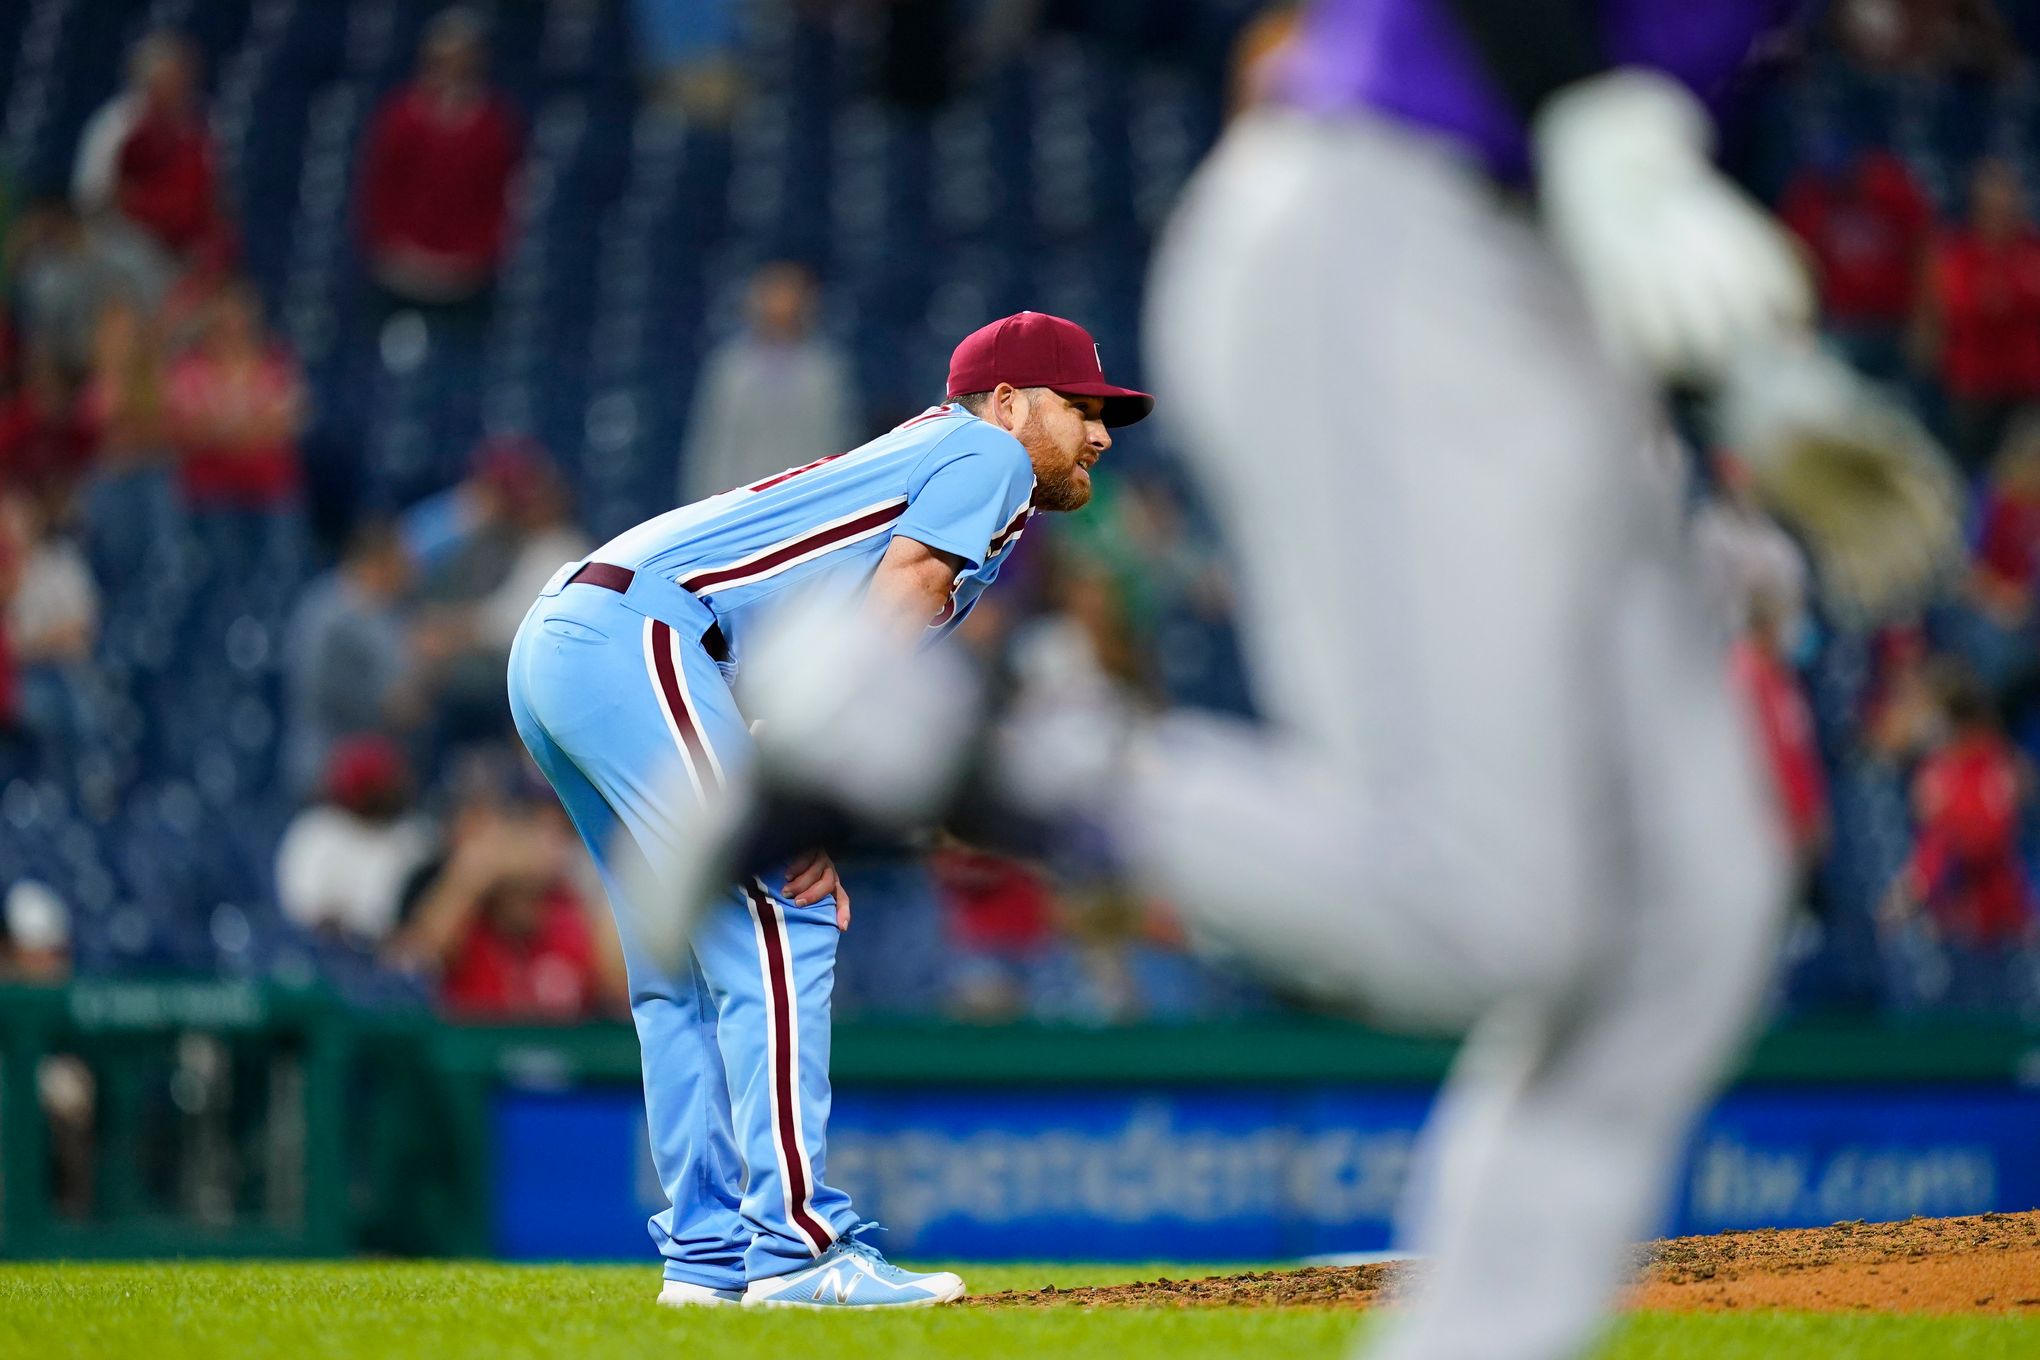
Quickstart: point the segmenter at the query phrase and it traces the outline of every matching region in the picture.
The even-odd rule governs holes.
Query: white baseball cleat
[[[953,1302],[964,1294],[964,1281],[950,1272],[914,1273],[891,1264],[874,1248],[847,1238],[840,1240],[811,1265],[780,1276],[750,1282],[742,1298],[747,1307],[860,1308],[923,1307]]]
[[[744,1302],[744,1291],[737,1289],[718,1289],[680,1281],[665,1281],[657,1300],[658,1305],[677,1308],[737,1306]]]

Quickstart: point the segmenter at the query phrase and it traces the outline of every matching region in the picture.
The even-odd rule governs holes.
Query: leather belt
[[[627,593],[636,577],[636,571],[611,564],[591,561],[579,568],[567,581],[567,585],[588,584],[620,593]],[[702,647],[712,660],[727,664],[731,659],[727,641],[718,623],[712,622],[700,637]]]

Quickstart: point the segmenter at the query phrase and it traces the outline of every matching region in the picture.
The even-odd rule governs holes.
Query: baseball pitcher
[[[509,697],[520,737],[557,792],[601,870],[625,946],[654,1160],[670,1204],[649,1226],[665,1261],[662,1303],[885,1307],[949,1302],[964,1289],[956,1275],[903,1272],[869,1245],[847,1195],[825,1183],[830,996],[838,933],[849,924],[849,901],[825,855],[810,852],[717,891],[687,939],[657,935],[664,910],[646,899],[679,894],[665,876],[676,838],[730,783],[744,779],[754,745],[735,692],[756,632],[791,604],[854,614],[903,647],[921,646],[952,631],[998,574],[1034,513],[1078,510],[1091,497],[1090,469],[1111,445],[1110,429],[1146,416],[1152,399],[1106,382],[1091,336],[1066,319],[1024,312],[974,332],[954,352],[947,400],[878,439],[649,520],[557,573],[522,623],[509,660]],[[832,658],[823,650],[785,662],[812,678],[827,677]]]

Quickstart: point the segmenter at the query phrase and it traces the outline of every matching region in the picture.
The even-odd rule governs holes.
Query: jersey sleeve
[[[895,537],[903,536],[964,559],[969,571],[983,566],[993,542],[1025,511],[1034,492],[1034,476],[1026,452],[1010,434],[979,422],[972,422],[947,437],[926,455],[909,478],[907,508],[892,530]]]

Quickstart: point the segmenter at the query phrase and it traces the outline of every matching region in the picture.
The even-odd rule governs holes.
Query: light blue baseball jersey
[[[905,536],[965,560],[947,604],[930,626],[929,641],[959,625],[1010,555],[1032,513],[1034,478],[1027,452],[1014,436],[952,404],[938,405],[853,451],[832,455],[656,517],[622,534],[592,555],[592,560],[664,575],[706,603],[717,618],[734,657],[741,659],[745,636],[762,614],[796,590],[825,590],[860,596],[893,536]]]

